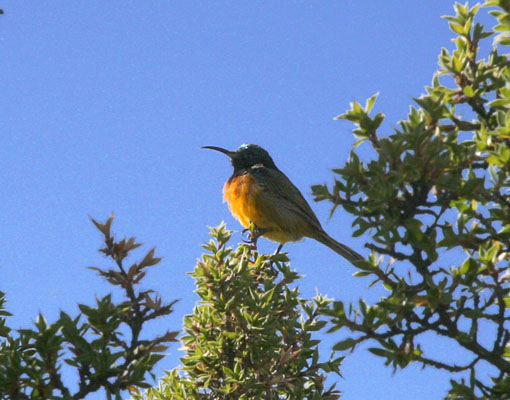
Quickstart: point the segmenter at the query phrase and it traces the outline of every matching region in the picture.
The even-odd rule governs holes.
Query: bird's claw
[[[253,236],[249,228],[247,228],[242,230],[242,236],[246,238],[243,238],[243,242],[249,244],[253,242]],[[248,232],[250,233],[247,233]]]
[[[251,245],[254,250],[258,249],[257,248],[257,242],[258,238],[266,233],[271,231],[271,229],[263,229],[258,227],[253,224],[253,226],[249,228],[245,228],[242,232],[242,236],[243,235],[247,236],[247,239],[243,239],[243,242]],[[248,234],[246,233],[249,232]]]

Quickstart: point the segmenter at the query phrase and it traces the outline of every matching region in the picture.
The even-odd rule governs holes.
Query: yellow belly
[[[249,228],[250,223],[263,230],[268,230],[268,232],[262,235],[270,240],[281,243],[300,240],[303,236],[301,228],[294,223],[289,223],[288,219],[283,218],[277,209],[278,205],[263,199],[261,195],[262,188],[254,182],[254,178],[248,174],[247,174],[230,179],[224,186],[224,199],[228,204],[230,210],[233,215],[245,228]]]

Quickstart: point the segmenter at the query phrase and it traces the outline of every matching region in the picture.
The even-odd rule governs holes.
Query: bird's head
[[[276,165],[267,151],[258,145],[252,144],[242,144],[237,150],[231,151],[215,146],[205,146],[201,148],[216,150],[225,154],[231,159],[231,162],[235,170],[240,170],[247,169],[259,164],[268,168],[277,169]]]

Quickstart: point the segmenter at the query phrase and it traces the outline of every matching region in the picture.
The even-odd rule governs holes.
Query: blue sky
[[[191,312],[195,301],[193,281],[188,275],[202,251],[200,244],[208,239],[208,226],[225,221],[230,229],[241,228],[222,203],[221,188],[232,171],[226,156],[199,149],[202,145],[214,145],[233,149],[244,143],[256,143],[268,149],[277,164],[311,201],[310,185],[332,181],[329,169],[342,166],[354,141],[349,123],[332,120],[355,99],[363,101],[375,92],[380,93],[375,109],[386,114],[384,133],[406,116],[412,97],[418,97],[431,81],[441,46],[451,47],[452,35],[441,15],[452,14],[453,1],[396,1],[374,2],[349,0],[330,2],[282,1],[131,1],[67,1],[39,2],[20,0],[4,4],[5,15],[0,17],[1,129],[0,167],[1,173],[0,290],[7,293],[10,327],[28,327],[39,311],[51,322],[61,309],[76,314],[76,303],[94,303],[94,297],[111,291],[86,265],[108,266],[107,262],[96,250],[101,244],[100,235],[88,220],[88,215],[103,221],[113,211],[116,216],[113,229],[119,236],[135,236],[166,259],[146,278],[146,285],[157,289],[164,300],[181,299],[173,315],[150,327],[156,332],[180,328],[182,316]],[[364,398],[391,399],[426,399],[444,396],[450,377],[437,371],[413,366],[394,375],[379,359],[362,350],[345,361],[339,386],[346,400]],[[317,291],[346,302],[363,297],[374,300],[380,293],[366,289],[369,281],[352,277],[354,269],[327,248],[311,240],[287,246],[293,267],[306,276],[299,283],[304,296],[311,297]],[[351,217],[340,209],[328,223],[329,206],[325,203],[311,204],[327,231],[334,237],[363,253],[365,238],[351,238]],[[157,376],[178,364],[178,344],[158,366]],[[451,351],[450,343],[428,339],[438,353]],[[261,241],[262,251],[273,251],[276,245]],[[327,337],[330,345],[341,337]]]

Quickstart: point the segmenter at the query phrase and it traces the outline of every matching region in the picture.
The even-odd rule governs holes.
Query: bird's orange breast
[[[262,228],[258,223],[262,222],[261,213],[257,208],[257,200],[258,194],[261,190],[256,184],[253,177],[249,174],[245,174],[240,176],[236,176],[227,181],[223,189],[224,199],[228,204],[230,210],[234,217],[239,220],[244,227],[248,228],[251,222],[252,222],[259,227]]]
[[[264,186],[258,184],[253,176],[249,174],[234,176],[224,185],[224,199],[228,204],[230,210],[234,217],[247,229],[252,222],[257,228],[267,231],[263,236],[276,242],[284,243],[301,239],[304,235],[304,230],[306,226],[302,219],[291,213],[286,213],[285,208],[281,206],[275,198],[264,192]]]

